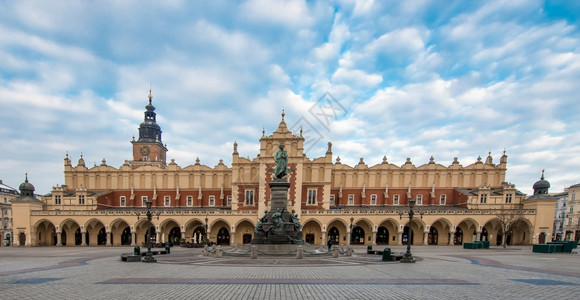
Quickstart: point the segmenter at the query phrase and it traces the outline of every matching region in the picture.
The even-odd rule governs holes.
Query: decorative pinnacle
[[[149,100],[149,105],[153,104],[152,103],[152,97],[153,99],[151,91],[151,87],[150,86],[148,98]]]
[[[28,183],[27,172],[25,174],[25,182]]]
[[[282,116],[282,120],[284,120],[285,114],[285,112],[283,108],[281,115]]]
[[[263,126],[262,133],[264,137],[265,135],[265,130]]]
[[[544,171],[546,170],[542,169],[541,181],[542,180],[544,180]]]

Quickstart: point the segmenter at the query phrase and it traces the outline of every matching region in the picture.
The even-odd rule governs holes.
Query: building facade
[[[568,196],[568,205],[567,214],[564,220],[564,239],[570,241],[580,241],[580,202],[578,198],[577,198],[580,194],[580,184],[575,184],[566,189]]]
[[[329,238],[336,244],[372,244],[458,245],[476,240],[488,240],[499,245],[504,237],[510,244],[529,244],[551,239],[555,200],[529,199],[506,181],[507,157],[505,151],[496,164],[491,154],[463,167],[456,158],[449,166],[436,163],[433,157],[425,164],[415,167],[410,158],[401,166],[390,163],[386,158],[369,166],[362,157],[357,165],[351,166],[341,163],[339,156],[334,156],[330,141],[325,156],[310,159],[304,151],[305,136],[288,130],[283,114],[277,129],[267,136],[265,130],[259,139],[260,153],[252,159],[239,155],[237,142],[233,143],[232,166],[226,166],[221,159],[214,167],[202,165],[198,159],[195,164],[181,167],[172,159],[167,163],[167,147],[163,144],[161,127],[157,124],[155,110],[150,93],[144,119],[139,128],[139,138],[132,141],[132,158],[118,168],[107,165],[104,159],[100,165],[88,169],[81,154],[75,166],[67,153],[64,159],[64,184],[56,187],[40,201],[24,200],[15,203],[15,228],[19,237],[13,244],[32,246],[55,245],[77,246],[92,245],[142,245],[146,240],[147,222],[144,218],[146,200],[152,201],[155,215],[152,238],[159,242],[200,242],[207,236],[211,242],[226,245],[250,243],[258,220],[270,206],[270,183],[275,165],[272,157],[281,143],[288,152],[289,181],[291,185],[287,210],[296,212],[300,218],[304,241],[314,244],[325,244]],[[410,226],[407,216],[409,199],[416,199],[416,217]],[[506,215],[516,217],[506,234],[502,234],[501,226]]]
[[[566,189],[564,192],[553,195],[558,198],[556,205],[556,210],[554,218],[554,226],[553,240],[560,240],[558,241],[564,240],[565,236],[564,225],[568,219],[567,217],[568,209],[568,193]]]
[[[13,238],[12,226],[13,222],[12,211],[12,207],[11,203],[13,199],[20,195],[17,190],[7,185],[0,179],[0,236],[1,240],[0,242],[0,246],[8,246],[12,244]]]

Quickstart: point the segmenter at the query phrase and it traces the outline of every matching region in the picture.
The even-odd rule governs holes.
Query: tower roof
[[[156,122],[156,117],[155,108],[152,104],[152,98],[151,89],[149,89],[148,101],[149,101],[145,108],[147,109],[144,113],[144,121],[140,124],[139,129],[139,138],[137,142],[143,142],[152,143],[156,142],[158,143],[162,143],[162,132],[160,126]]]
[[[288,128],[286,124],[284,119],[285,115],[285,113],[283,109],[281,114],[282,118],[282,119],[276,131],[276,132],[281,133],[283,133],[288,132]]]
[[[29,192],[33,194],[35,190],[35,188],[32,184],[28,182],[27,173],[25,175],[25,182],[21,184],[20,183],[19,189],[22,195],[26,194],[26,192]]]
[[[544,178],[544,170],[542,170],[542,174],[540,180],[534,183],[533,187],[534,191],[534,194],[547,194],[550,187],[550,183],[546,180]]]
[[[35,189],[33,185],[32,184],[28,182],[27,173],[25,176],[25,182],[21,184],[20,185],[19,187],[21,195],[11,201],[12,203],[17,202],[34,202],[41,203],[43,202],[35,197],[34,198],[34,193]]]

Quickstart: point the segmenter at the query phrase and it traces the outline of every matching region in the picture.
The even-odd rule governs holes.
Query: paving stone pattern
[[[131,247],[74,247],[0,248],[0,299],[237,299],[494,299],[577,299],[580,294],[580,256],[576,254],[540,254],[531,252],[531,247],[494,248],[487,250],[471,250],[448,246],[413,246],[413,253],[418,260],[414,265],[380,261],[381,256],[366,254],[366,247],[355,248],[353,257],[311,257],[300,260],[286,257],[260,257],[256,259],[226,256],[222,258],[204,257],[199,249],[172,248],[171,254],[157,256],[158,264],[120,262],[120,254],[132,251]],[[404,247],[394,246],[392,252],[404,252]]]

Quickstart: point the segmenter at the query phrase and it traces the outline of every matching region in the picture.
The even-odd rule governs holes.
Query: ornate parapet
[[[144,213],[147,208],[119,209],[108,209],[87,211],[83,210],[68,210],[64,211],[54,210],[39,210],[31,211],[31,216],[134,216],[136,212]],[[257,210],[248,210],[232,212],[231,210],[211,209],[199,209],[191,210],[193,209],[163,208],[154,208],[155,212],[159,211],[163,216],[212,216],[257,216]]]
[[[478,209],[452,208],[425,208],[415,207],[414,210],[416,214],[421,212],[425,215],[496,215],[508,213],[515,213],[516,211],[520,211],[522,215],[536,215],[536,209],[511,210],[511,209],[506,210],[498,209]],[[320,210],[302,210],[302,216],[341,215],[399,215],[399,213],[408,211],[408,207],[399,207],[397,208],[388,208],[366,209],[342,209]]]

